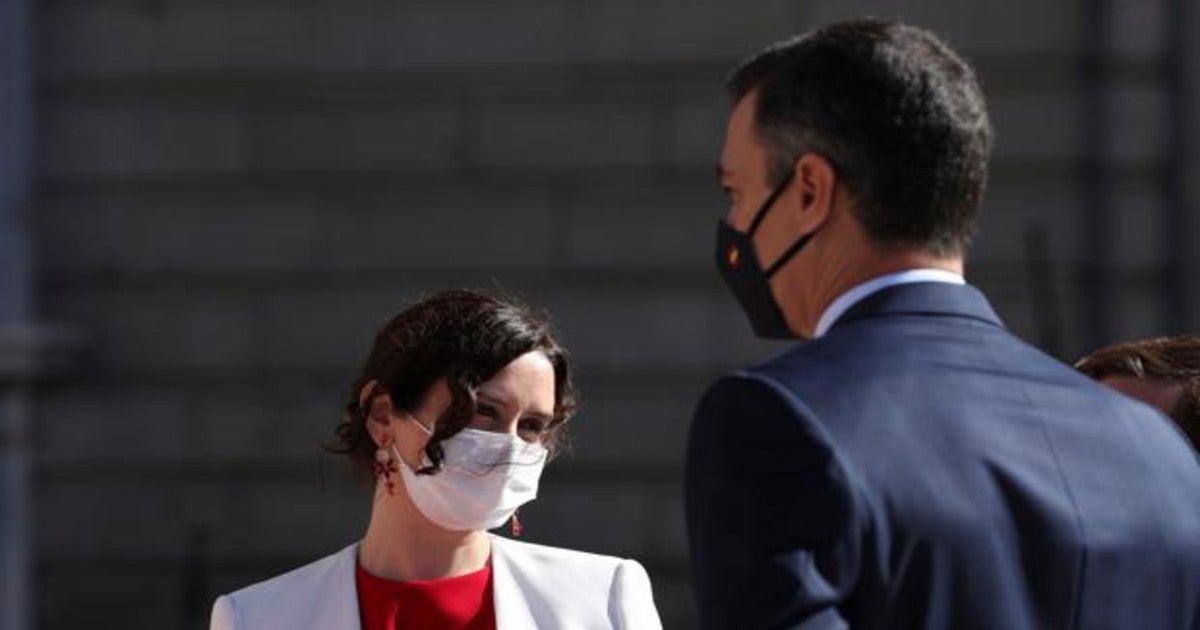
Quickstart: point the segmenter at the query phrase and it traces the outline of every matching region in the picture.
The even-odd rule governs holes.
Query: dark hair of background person
[[[731,75],[725,87],[735,103],[757,89],[756,129],[768,152],[769,186],[780,184],[802,154],[814,151],[827,159],[855,200],[856,217],[879,244],[915,247],[940,255],[965,253],[976,231],[976,219],[985,188],[993,134],[983,95],[972,68],[947,45],[927,30],[892,22],[857,20],[837,23],[773,45],[741,64]]]
[[[377,392],[389,392],[396,408],[412,413],[418,408],[436,381],[445,377],[452,401],[439,419],[424,452],[431,464],[417,472],[424,475],[438,472],[444,457],[441,444],[467,426],[476,413],[476,389],[515,359],[531,351],[539,351],[549,359],[555,374],[555,402],[552,421],[541,441],[553,454],[565,441],[565,424],[575,411],[575,397],[566,350],[555,340],[547,320],[512,298],[467,290],[448,290],[424,298],[392,318],[376,336],[364,366],[346,393],[342,420],[335,430],[337,442],[325,447],[332,452],[344,454],[366,471],[371,472],[377,447],[367,430],[369,402],[360,405],[360,390],[372,380],[377,380]]]
[[[1179,335],[1116,344],[1099,350],[1079,360],[1075,365],[1076,369],[1097,380],[1112,376],[1123,376],[1164,380],[1179,384],[1182,389],[1179,401],[1169,415],[1181,428],[1195,447],[1200,450],[1200,335]]]

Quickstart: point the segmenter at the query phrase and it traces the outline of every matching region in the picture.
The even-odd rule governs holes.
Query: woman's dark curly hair
[[[541,441],[553,453],[565,440],[565,423],[574,413],[575,401],[567,354],[553,336],[548,321],[514,299],[468,290],[448,290],[426,297],[392,318],[377,335],[365,364],[346,394],[343,418],[335,430],[337,443],[327,446],[330,451],[348,455],[353,462],[370,472],[377,447],[367,430],[369,401],[360,405],[360,393],[365,385],[376,380],[376,393],[389,393],[396,408],[413,413],[437,380],[445,377],[452,400],[438,421],[424,451],[431,464],[417,472],[428,475],[439,471],[443,460],[442,442],[465,428],[476,413],[476,389],[519,356],[536,350],[548,358],[555,372],[555,403],[552,421]]]

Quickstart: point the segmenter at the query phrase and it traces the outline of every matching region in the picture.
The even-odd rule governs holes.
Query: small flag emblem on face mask
[[[740,258],[740,250],[735,246],[731,245],[727,250],[726,257],[730,267],[735,269],[739,266]]]

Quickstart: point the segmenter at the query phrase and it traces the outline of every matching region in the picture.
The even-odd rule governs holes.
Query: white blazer
[[[661,630],[648,576],[642,566],[636,561],[526,543],[491,535],[492,549],[493,593],[497,630],[589,630],[594,629]],[[334,554],[290,572],[217,598],[211,618],[211,630],[361,630],[355,577],[358,543]]]

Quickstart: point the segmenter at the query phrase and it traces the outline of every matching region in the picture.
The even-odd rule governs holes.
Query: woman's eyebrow
[[[481,389],[478,392],[478,397],[481,401],[492,405],[496,405],[506,409],[512,406],[511,401],[504,395],[494,392]],[[522,417],[541,420],[547,422],[552,422],[554,418],[553,413],[549,413],[535,410],[527,410]]]
[[[525,414],[525,417],[540,420],[548,423],[553,421],[553,416],[554,415],[538,411],[530,411]]]
[[[478,397],[486,402],[506,407],[510,405],[509,400],[504,396],[490,391],[482,390],[482,389],[478,391]]]

